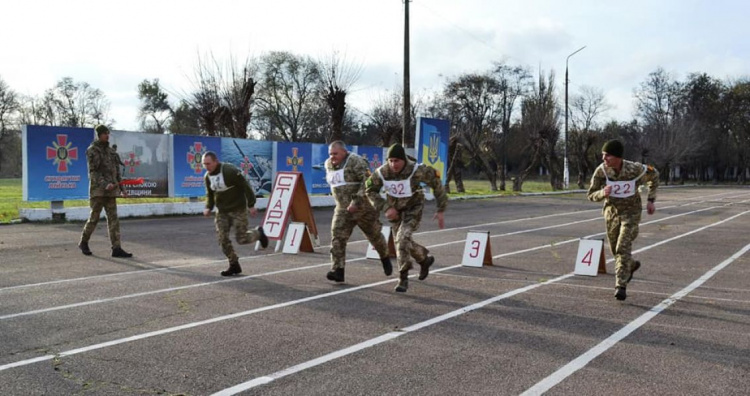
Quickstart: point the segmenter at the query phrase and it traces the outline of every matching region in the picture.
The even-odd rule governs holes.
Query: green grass
[[[19,218],[19,209],[24,208],[50,208],[50,201],[23,202],[22,197],[22,179],[0,179],[0,223],[7,223]],[[188,202],[188,198],[120,198],[117,203],[124,204],[151,203]],[[89,200],[70,200],[64,202],[64,207],[89,207]]]
[[[19,218],[19,208],[50,208],[50,201],[26,202],[22,201],[22,179],[0,179],[0,223],[7,223]],[[460,194],[456,193],[455,184],[451,183],[451,196],[492,195],[514,195],[510,180],[506,180],[506,191],[490,191],[490,183],[485,180],[463,180],[466,192]],[[122,198],[117,201],[122,204],[153,203],[182,202],[187,202],[188,198]],[[523,183],[523,192],[541,192],[552,191],[549,182],[543,181],[528,180]],[[65,207],[88,207],[88,200],[72,200],[63,202]]]

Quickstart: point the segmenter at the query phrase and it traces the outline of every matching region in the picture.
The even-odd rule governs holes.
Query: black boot
[[[90,249],[89,250],[88,242],[80,242],[78,245],[83,254],[87,256],[92,255],[92,253]]]
[[[338,268],[336,269],[328,272],[326,276],[328,280],[334,281],[339,283],[344,282],[344,268]]]
[[[628,283],[632,280],[634,272],[635,272],[639,269],[641,265],[640,261],[635,261],[633,268],[632,267],[631,272],[629,278],[627,279],[627,283]]]
[[[120,247],[116,247],[112,249],[112,253],[111,256],[114,257],[124,258],[128,258],[133,256],[133,254],[125,251]]]
[[[267,248],[269,241],[262,227],[258,226],[257,229],[259,233],[259,240],[262,247],[263,249]]]
[[[398,283],[394,290],[397,292],[406,292],[408,288],[408,271],[402,271],[404,272],[400,272],[399,282]]]
[[[434,257],[432,256],[427,256],[423,262],[419,263],[420,267],[420,271],[418,279],[423,280],[427,278],[429,274],[429,268],[434,262]]]
[[[241,273],[242,271],[241,267],[238,261],[232,262],[230,260],[229,268],[226,270],[219,273],[223,276],[231,276],[236,275]]]
[[[616,290],[614,295],[616,299],[621,301],[625,300],[627,296],[626,293],[626,288],[624,287],[616,287]]]
[[[381,258],[381,262],[383,267],[384,272],[386,276],[390,276],[392,273],[392,266],[391,261],[389,257],[384,257],[386,258]]]

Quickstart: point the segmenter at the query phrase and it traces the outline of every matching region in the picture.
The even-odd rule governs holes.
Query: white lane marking
[[[572,277],[574,273],[569,273],[542,283],[534,284],[508,292],[504,294],[453,311],[425,321],[403,328],[401,332],[391,332],[354,345],[276,372],[271,374],[259,377],[220,391],[213,395],[229,396],[261,385],[267,384],[272,381],[333,360],[378,344],[388,341],[406,333],[418,330],[431,325],[450,319],[480,308],[497,301],[534,289],[543,285],[551,284]],[[732,220],[742,215],[750,213],[750,211],[746,211],[734,216],[669,239],[667,241],[675,240]],[[641,252],[661,245],[662,241],[640,249],[635,252]],[[750,244],[742,251],[750,249]],[[675,296],[681,293],[677,292]]]
[[[485,306],[501,300],[506,299],[521,293],[574,276],[570,273],[541,283],[529,285],[453,311],[404,328],[397,332],[390,332],[354,345],[276,372],[268,375],[259,377],[212,394],[215,396],[229,396],[258,386],[267,384],[278,379],[334,360],[397,338],[403,335],[450,319],[481,308]]]
[[[171,333],[204,325],[216,323],[249,315],[295,305],[328,297],[374,287],[394,282],[390,279],[387,280],[363,285],[341,290],[322,294],[262,307],[250,310],[190,323],[110,341],[62,352],[58,354],[51,354],[6,364],[0,366],[0,371],[44,361],[50,360],[56,357],[65,357],[134,341]],[[726,219],[669,239],[669,241],[677,239],[723,223],[750,212],[746,211]],[[461,267],[460,264],[433,270],[431,274]],[[663,243],[659,243],[645,247],[634,252],[641,252]],[[566,278],[574,274],[570,273],[562,276]],[[518,254],[516,251],[504,255]],[[526,250],[528,251],[539,249],[540,247]],[[414,274],[409,277],[417,276]]]
[[[43,286],[80,281],[84,281],[112,277],[131,275],[137,275],[159,271],[168,271],[180,268],[184,268],[193,267],[225,262],[225,259],[218,259],[200,263],[151,269],[122,272],[110,274],[106,274],[84,277],[65,279],[29,284],[19,285],[4,287],[0,287],[0,292],[24,288]],[[592,209],[594,210],[576,211],[546,215],[542,216],[508,220],[498,222],[481,224],[477,225],[448,228],[441,230],[426,231],[417,233],[414,235],[422,235],[452,230],[503,224],[554,217],[578,214],[591,211],[600,211],[600,209]],[[660,210],[676,207],[687,206],[703,203],[708,201],[704,200],[660,208]],[[260,256],[252,256],[240,257],[241,260],[279,255],[282,253],[273,253]],[[726,193],[714,194],[693,198],[696,199],[702,199],[719,195],[727,195],[731,192]],[[364,243],[368,241],[366,240],[353,241],[348,244]],[[330,247],[330,245],[320,246],[323,247]]]
[[[649,310],[600,343],[527,390],[521,394],[527,396],[540,395],[552,388],[577,371],[584,367],[594,359],[622,340],[689,293],[699,287],[713,276],[744,254],[750,249],[750,243],[742,249],[707,272],[688,286],[677,292]]]
[[[285,273],[305,270],[329,265],[329,262],[315,265],[275,271],[240,277],[175,287],[144,292],[76,303],[53,307],[21,312],[12,314],[0,315],[0,320],[5,320],[25,316],[50,312],[116,301],[132,298],[140,297],[211,285],[228,282],[243,281],[249,279]],[[518,231],[492,236],[496,237],[519,234],[542,230],[562,227],[579,223],[602,219],[599,217],[592,219]],[[712,209],[719,207],[715,206],[666,217],[643,224],[645,225]],[[493,256],[493,258],[498,258],[543,249],[550,247],[548,244],[537,247]],[[464,243],[464,240],[439,244],[429,245],[428,248],[438,247],[458,243]],[[555,246],[574,242],[580,240],[578,238],[568,240],[554,243]],[[367,258],[358,258],[347,260],[351,262],[364,260]],[[589,235],[588,237],[604,234],[603,233]]]

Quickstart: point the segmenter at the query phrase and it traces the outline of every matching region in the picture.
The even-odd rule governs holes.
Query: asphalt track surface
[[[644,215],[634,253],[644,263],[629,286],[627,301],[614,300],[613,262],[607,248],[608,273],[592,277],[572,275],[580,237],[601,236],[604,228],[600,204],[586,201],[583,194],[451,201],[446,216],[446,229],[440,231],[432,218],[435,202],[429,202],[416,240],[428,247],[437,259],[430,275],[424,282],[412,277],[408,293],[395,293],[396,275],[385,277],[379,261],[364,259],[367,245],[358,229],[349,242],[345,284],[328,282],[331,208],[314,210],[322,244],[313,253],[283,254],[236,245],[244,275],[225,279],[217,274],[227,266],[216,241],[212,220],[197,216],[122,220],[123,247],[136,255],[131,259],[110,258],[105,226],[101,222],[90,243],[95,255],[85,258],[75,246],[83,224],[25,224],[0,227],[0,395],[151,395],[155,394],[332,395],[750,395],[750,188],[661,188],[654,216]],[[489,231],[494,265],[477,268],[460,266],[468,230]]]

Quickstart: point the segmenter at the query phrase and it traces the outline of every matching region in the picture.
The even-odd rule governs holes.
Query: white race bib
[[[212,191],[218,192],[222,192],[227,190],[228,188],[225,183],[223,176],[223,165],[219,172],[217,175],[208,175],[209,179],[209,184]]]
[[[336,171],[327,170],[326,175],[326,180],[329,185],[332,189],[336,187],[342,186],[347,184],[344,178],[344,169],[334,170]]]
[[[612,187],[610,193],[610,197],[619,198],[627,198],[633,196],[637,191],[636,180],[624,181],[613,181],[607,180],[607,185]]]
[[[405,198],[413,196],[412,192],[411,185],[409,178],[408,180],[392,181],[383,180],[385,190],[387,194],[396,198]]]

